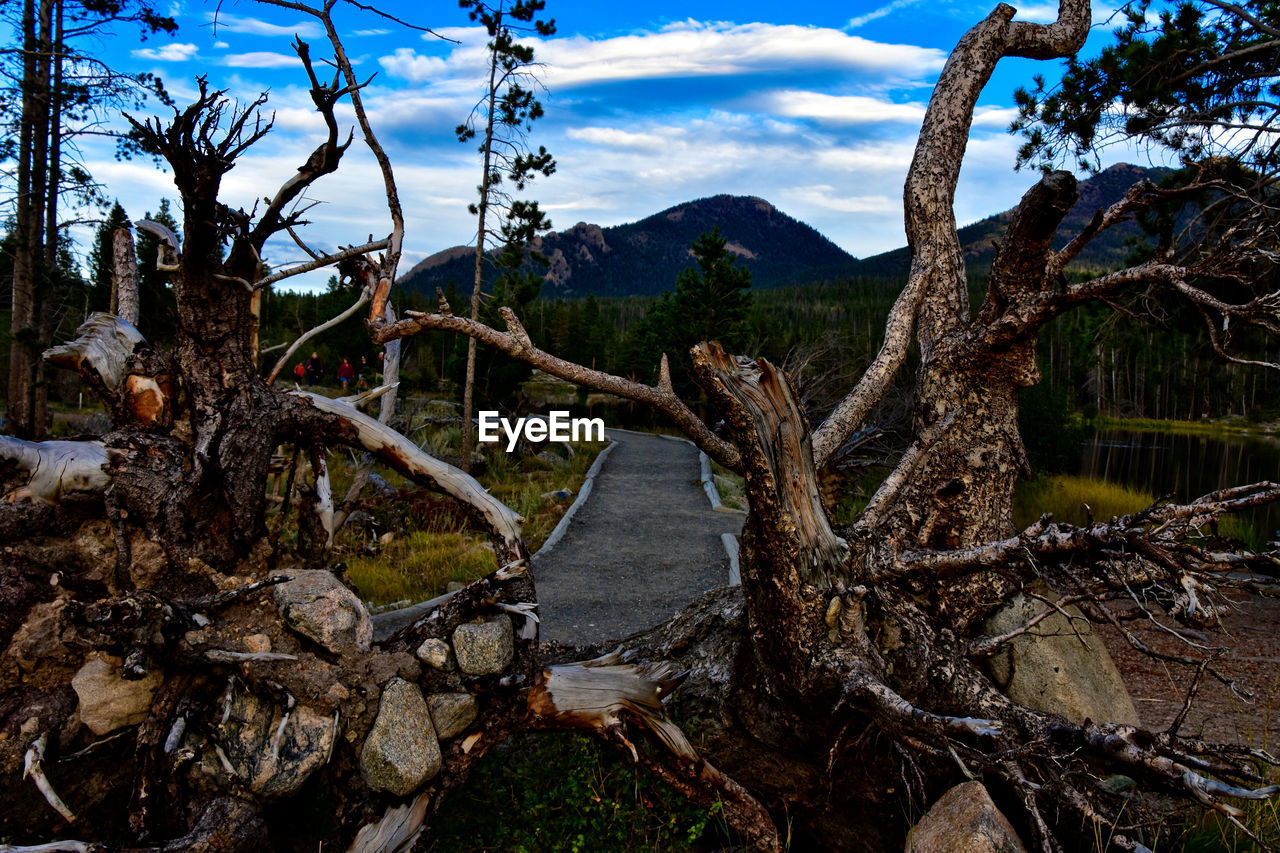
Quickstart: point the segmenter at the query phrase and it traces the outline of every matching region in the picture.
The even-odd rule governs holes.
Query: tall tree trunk
[[[38,11],[32,0],[27,0],[23,9],[24,51],[16,230],[18,234],[11,304],[11,341],[7,405],[8,428],[17,436],[40,438],[45,428],[45,411],[38,405],[41,370],[39,324],[48,270],[45,266],[45,213],[48,167],[50,121],[49,76],[51,54],[52,0],[41,0]]]
[[[489,53],[489,76],[486,100],[486,123],[482,148],[482,181],[479,187],[478,220],[472,291],[470,303],[472,321],[478,321],[481,307],[484,256],[487,242],[486,224],[492,187],[491,172],[497,100],[498,53],[491,49]],[[474,400],[476,361],[477,354],[475,338],[469,338],[464,386],[462,428],[461,466],[463,471],[469,473],[474,445]],[[501,5],[497,13],[497,24],[501,27]]]

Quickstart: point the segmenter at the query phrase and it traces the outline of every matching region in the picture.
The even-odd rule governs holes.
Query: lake
[[[1160,497],[1172,493],[1177,500],[1186,501],[1218,489],[1261,481],[1280,479],[1280,438],[1273,436],[1184,434],[1113,429],[1103,429],[1083,445],[1078,473],[1128,485]],[[1241,515],[1272,538],[1280,538],[1280,505],[1274,504]]]

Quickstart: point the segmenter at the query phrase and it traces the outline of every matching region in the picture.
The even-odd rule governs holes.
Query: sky
[[[540,202],[558,231],[583,221],[605,226],[634,221],[682,202],[723,193],[758,196],[814,228],[857,257],[904,246],[901,189],[930,90],[952,45],[994,5],[980,0],[877,0],[847,3],[697,0],[631,3],[548,0],[546,14],[557,21],[554,37],[528,39],[539,62],[545,116],[534,124],[529,140],[550,150],[558,164],[556,174],[533,182],[525,195]],[[347,51],[362,78],[374,76],[364,93],[373,127],[392,159],[407,222],[402,272],[432,252],[474,242],[474,219],[466,212],[481,178],[476,143],[459,143],[453,133],[483,95],[486,37],[452,1],[385,0],[378,8],[439,35],[425,34],[341,3],[334,12]],[[307,93],[307,79],[290,45],[295,34],[310,42],[313,59],[332,54],[315,18],[246,0],[216,4],[177,0],[169,10],[179,23],[177,34],[146,39],[124,32],[100,45],[102,57],[119,68],[157,73],[181,105],[193,96],[196,74],[243,101],[267,91],[276,126],[224,179],[224,202],[247,209],[290,176],[326,133]],[[1034,180],[1034,174],[1014,172],[1013,91],[1038,72],[1054,79],[1061,63],[1004,60],[981,98],[957,194],[956,219],[963,224],[1011,207]],[[307,239],[321,251],[383,237],[391,230],[379,174],[358,130],[340,170],[310,188]],[[135,219],[176,194],[170,175],[147,161],[117,162],[106,147],[85,152],[90,170]],[[304,258],[288,238],[268,244],[265,259],[275,267]],[[1106,42],[1110,9],[1096,3],[1088,53]],[[1037,3],[1019,8],[1022,20],[1051,21],[1057,8]],[[290,279],[296,289],[324,287],[328,271]],[[355,124],[347,107],[338,113],[345,129]]]

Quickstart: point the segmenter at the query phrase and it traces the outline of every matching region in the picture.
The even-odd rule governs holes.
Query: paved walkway
[[[686,441],[622,430],[608,430],[608,437],[616,443],[595,479],[592,490],[573,517],[562,539],[533,557],[543,640],[582,644],[623,637],[667,619],[704,591],[728,583],[727,560],[721,533],[740,534],[744,514],[712,510],[700,484],[698,450]]]

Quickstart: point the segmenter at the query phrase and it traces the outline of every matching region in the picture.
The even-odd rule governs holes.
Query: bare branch
[[[306,332],[293,342],[272,369],[266,380],[268,384],[273,383],[281,371],[299,348],[310,339],[339,324],[357,313],[364,304],[369,301],[370,296],[368,288],[362,288],[358,298],[351,306],[338,315]]]
[[[350,430],[346,439],[377,455],[380,459],[430,488],[452,496],[475,511],[483,521],[485,526],[509,546],[518,547],[521,535],[521,518],[489,493],[472,477],[424,453],[400,434],[342,402],[304,391],[290,391],[295,395],[307,401],[316,408],[336,417]]]
[[[885,341],[876,357],[854,388],[837,406],[813,433],[814,462],[819,470],[824,469],[837,455],[844,443],[861,429],[867,417],[884,397],[905,360],[911,343],[911,332],[920,303],[927,289],[928,281],[924,276],[913,275],[893,306],[886,322]]]
[[[584,367],[549,354],[535,347],[512,310],[503,306],[501,313],[510,330],[504,334],[482,323],[451,314],[431,314],[408,311],[405,319],[389,324],[375,320],[370,325],[375,344],[432,330],[462,333],[559,378],[649,405],[671,417],[675,424],[701,449],[726,468],[738,471],[740,459],[737,449],[717,436],[668,388],[646,385]]]
[[[252,284],[252,289],[256,291],[288,278],[338,263],[353,257],[386,248],[389,244],[389,240],[383,239],[359,246],[349,247],[329,255],[316,257],[311,261],[272,274],[260,279]]]

